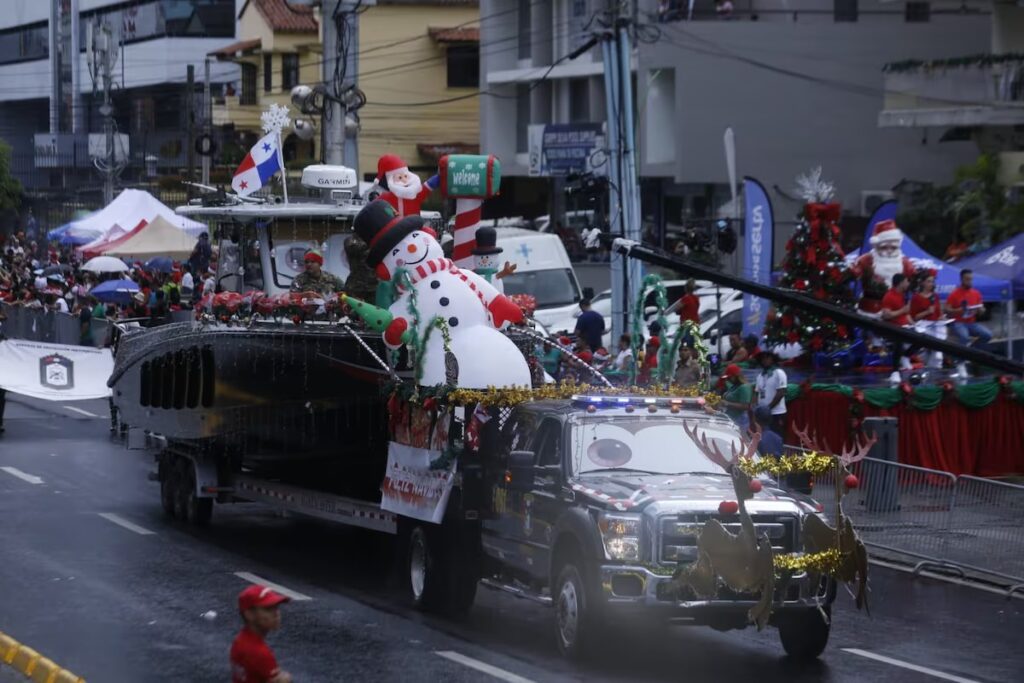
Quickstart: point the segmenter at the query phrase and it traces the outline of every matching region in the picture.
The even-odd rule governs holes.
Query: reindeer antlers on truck
[[[761,436],[760,431],[752,431],[749,440],[745,440],[741,437],[738,449],[735,442],[730,444],[731,456],[727,458],[721,451],[716,443],[709,443],[706,432],[698,435],[698,428],[695,422],[692,428],[685,421],[682,428],[705,456],[728,472],[742,459],[748,459],[756,455]]]
[[[854,438],[852,447],[848,449],[845,445],[840,453],[836,454],[824,439],[819,440],[817,432],[811,430],[809,425],[802,430],[794,425],[794,432],[797,436],[802,447],[808,450],[836,456],[845,468],[864,459],[878,440],[877,433],[870,436],[859,434]]]

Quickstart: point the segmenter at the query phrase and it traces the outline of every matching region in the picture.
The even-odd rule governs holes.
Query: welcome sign
[[[442,194],[448,197],[467,198],[488,198],[498,193],[500,186],[500,162],[494,155],[447,155],[440,160],[439,164]]]

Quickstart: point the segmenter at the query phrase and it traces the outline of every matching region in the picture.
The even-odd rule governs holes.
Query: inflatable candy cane
[[[492,155],[446,155],[440,159],[439,166],[441,186],[441,191],[444,196],[456,199],[456,207],[453,260],[461,268],[472,269],[474,261],[475,235],[481,219],[481,207],[484,200],[498,194],[500,183],[500,161]]]

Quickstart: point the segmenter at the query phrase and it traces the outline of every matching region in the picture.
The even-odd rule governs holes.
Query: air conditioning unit
[[[868,217],[884,202],[895,198],[894,192],[887,190],[868,190],[861,192],[861,200],[860,215]]]

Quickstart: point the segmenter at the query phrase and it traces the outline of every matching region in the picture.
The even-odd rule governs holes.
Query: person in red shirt
[[[963,269],[960,274],[961,285],[951,292],[946,302],[946,309],[953,319],[951,326],[954,336],[958,338],[961,343],[968,345],[972,336],[976,338],[973,345],[985,345],[992,339],[992,332],[985,326],[977,322],[977,311],[983,308],[982,293],[973,287],[973,272],[969,269]]]
[[[699,325],[700,321],[699,313],[700,301],[698,297],[694,294],[696,287],[695,281],[691,279],[686,282],[685,289],[686,293],[672,305],[668,308],[667,313],[672,313],[679,312],[680,320],[680,325],[684,320],[689,320]]]
[[[911,306],[907,301],[907,293],[909,286],[909,282],[905,275],[900,272],[892,276],[892,286],[882,298],[881,318],[895,325],[902,326],[909,326],[911,322],[910,314]],[[897,382],[901,381],[900,371],[913,369],[909,357],[913,350],[907,350],[901,342],[892,342],[892,358],[893,372],[890,377],[890,381]]]
[[[251,585],[240,593],[238,600],[239,609],[244,625],[232,644],[230,655],[232,675],[232,683],[292,683],[292,678],[290,674],[280,669],[273,653],[265,641],[267,634],[280,628],[281,620],[279,606],[290,599],[266,587],[258,585]]]
[[[947,321],[943,313],[941,302],[935,290],[935,275],[931,272],[922,281],[918,291],[913,296],[910,303],[910,315],[915,325],[916,331],[945,341],[947,337]],[[930,351],[928,366],[935,368],[942,368],[943,353],[939,351]]]

